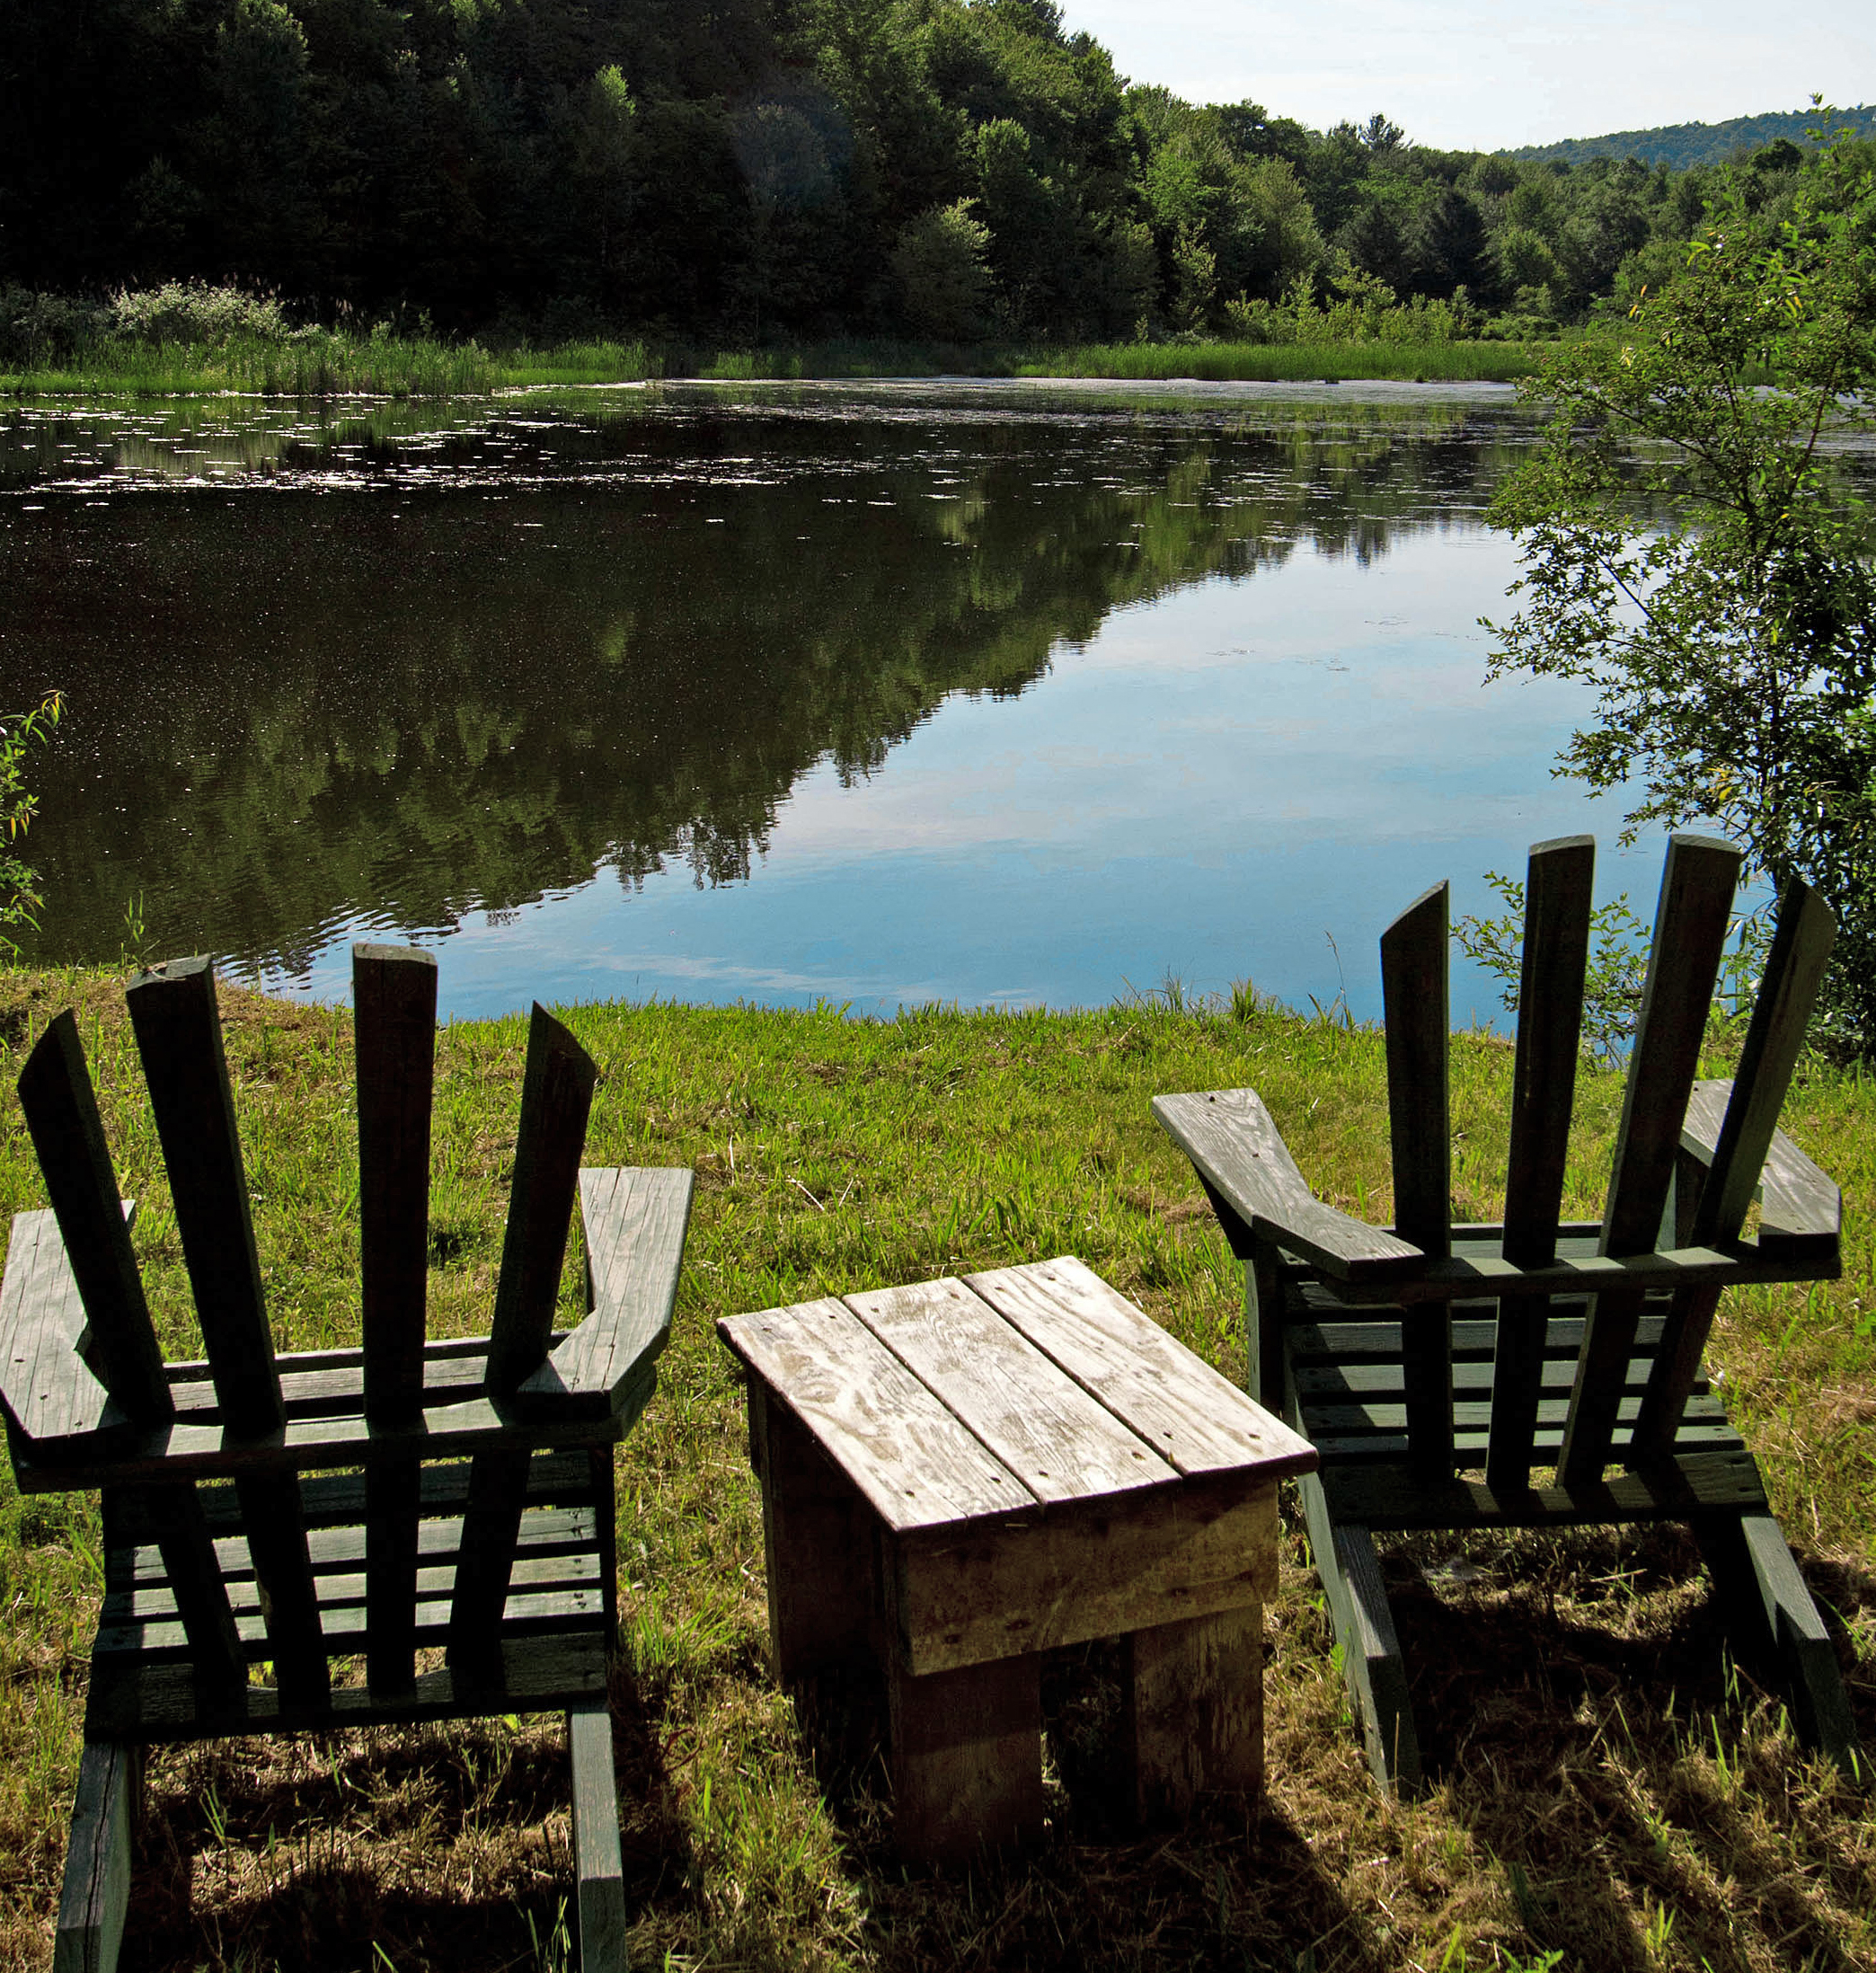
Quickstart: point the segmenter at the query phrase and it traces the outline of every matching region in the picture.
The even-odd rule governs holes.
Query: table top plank
[[[949,1278],[847,1296],[846,1306],[1044,1504],[1114,1495],[1176,1482],[1178,1473],[1155,1450],[1040,1351],[960,1279]]]
[[[719,1320],[718,1332],[729,1348],[802,1423],[894,1532],[932,1527],[986,1515],[1034,1513],[1039,1496],[980,1441],[845,1305],[832,1298]]]
[[[1170,1334],[1078,1259],[1071,1257],[966,1276],[967,1285],[1185,1477],[1253,1468],[1276,1478],[1314,1469],[1314,1448]]]

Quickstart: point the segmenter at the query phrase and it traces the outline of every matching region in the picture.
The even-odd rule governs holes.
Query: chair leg
[[[1313,1550],[1341,1651],[1343,1670],[1365,1739],[1371,1770],[1383,1787],[1409,1796],[1419,1793],[1422,1785],[1420,1760],[1400,1644],[1393,1622],[1371,1535],[1365,1526],[1332,1523],[1318,1476],[1305,1474],[1299,1482]]]
[[[129,1887],[133,1811],[138,1780],[138,1749],[120,1742],[86,1742],[83,1751],[55,1936],[54,1973],[114,1973],[124,1929]]]
[[[1869,1770],[1858,1742],[1834,1646],[1775,1518],[1768,1513],[1712,1518],[1696,1528],[1703,1553],[1730,1623],[1781,1668],[1790,1690],[1794,1720],[1801,1739],[1827,1756],[1853,1781],[1863,1780]]]
[[[618,1810],[610,1712],[601,1698],[568,1712],[568,1728],[572,1772],[572,1818],[580,1973],[629,1973]]]

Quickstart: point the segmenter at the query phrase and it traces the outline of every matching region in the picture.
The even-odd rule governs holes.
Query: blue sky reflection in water
[[[750,883],[696,889],[687,873],[667,871],[629,898],[609,875],[492,926],[470,918],[449,944],[446,986],[464,1012],[510,1005],[516,980],[551,976],[568,996],[847,1003],[868,1013],[922,1001],[1096,1005],[1175,974],[1190,990],[1218,993],[1241,978],[1303,1007],[1342,993],[1358,1019],[1379,1013],[1375,941],[1387,919],[1431,881],[1453,880],[1456,911],[1496,909],[1482,874],[1491,868],[1520,874],[1529,843],[1590,828],[1601,836],[1599,889],[1652,904],[1659,844],[1617,854],[1620,809],[1546,773],[1580,696],[1549,684],[1481,685],[1486,639],[1473,620],[1500,606],[1511,564],[1504,543],[1473,529],[1401,540],[1368,566],[1305,549],[1282,568],[1203,584],[1115,614],[1086,647],[1057,652],[1049,677],[1014,701],[952,697],[866,779],[845,785],[831,766],[816,767],[783,804],[766,854]],[[1454,1018],[1495,1013],[1496,991],[1457,962]],[[335,953],[309,977],[315,994],[343,993],[342,960]]]
[[[71,693],[32,845],[48,880],[44,956],[115,958],[128,900],[143,897],[150,956],[208,948],[286,990],[342,998],[354,935],[438,941],[445,1008],[464,1015],[599,995],[843,1004],[870,1013],[912,1002],[1100,1004],[1174,975],[1200,993],[1246,977],[1282,999],[1377,1008],[1374,937],[1427,882],[1451,876],[1457,911],[1490,907],[1486,870],[1518,870],[1530,840],[1591,827],[1606,838],[1600,889],[1651,902],[1659,852],[1615,857],[1616,803],[1592,804],[1549,767],[1587,695],[1553,685],[1484,685],[1482,615],[1500,611],[1514,557],[1478,512],[1532,429],[1504,391],[1242,388],[1192,393],[998,389],[643,393],[589,409],[543,403],[304,411],[216,403],[152,412],[28,406],[0,423],[0,692],[10,705],[51,681]],[[1491,1013],[1495,995],[1460,971],[1454,1014]]]

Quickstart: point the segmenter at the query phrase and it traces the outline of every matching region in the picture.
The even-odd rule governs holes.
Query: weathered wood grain
[[[224,1052],[211,962],[196,957],[150,969],[133,981],[126,995],[171,1184],[173,1208],[212,1375],[227,1422],[236,1434],[257,1436],[279,1429],[285,1416],[268,1323],[238,1131]]]
[[[1449,1022],[1447,982],[1448,892],[1444,882],[1429,889],[1388,927],[1380,942],[1396,1232],[1435,1261],[1450,1252],[1450,1123],[1447,1075]],[[1453,1462],[1449,1318],[1438,1305],[1408,1315],[1403,1326],[1410,1438],[1416,1458],[1429,1473],[1449,1472]]]
[[[550,1410],[592,1416],[611,1412],[647,1371],[668,1343],[694,1190],[694,1173],[688,1169],[588,1169],[579,1172],[580,1199],[586,1248],[590,1314],[515,1391],[515,1402],[526,1416]]]
[[[479,1453],[473,1462],[464,1533],[451,1602],[449,1664],[465,1682],[492,1678],[499,1666],[502,1615],[507,1602],[524,1509],[529,1456],[522,1450]]]
[[[886,1598],[901,1660],[920,1675],[1024,1652],[1053,1649],[1270,1599],[1276,1587],[1275,1484],[1252,1476],[1187,1482],[1151,1494],[1123,1495],[1058,1509],[1028,1521],[990,1521],[899,1537],[887,1552]]]
[[[83,1342],[101,1381],[126,1416],[139,1423],[155,1423],[170,1415],[172,1408],[156,1340],[75,1017],[69,1008],[54,1018],[29,1057],[19,1079],[19,1093],[61,1239],[89,1327]],[[57,1409],[73,1418],[84,1402],[81,1389],[75,1389]],[[49,1384],[52,1366],[41,1361],[37,1374]]]
[[[1039,1659],[1024,1656],[920,1677],[897,1668],[889,1679],[896,1846],[907,1862],[969,1861],[986,1848],[1040,1836],[1043,1815]]]
[[[30,1439],[88,1436],[125,1416],[120,1408],[112,1411],[111,1394],[80,1353],[86,1329],[85,1311],[53,1212],[36,1209],[13,1216],[4,1279],[0,1279],[0,1400],[16,1429]],[[161,1402],[170,1402],[166,1385]]]
[[[763,1494],[765,1569],[773,1665],[776,1679],[786,1685],[834,1668],[877,1660],[880,1644],[875,1614],[879,1597],[874,1515],[853,1483],[819,1447],[806,1427],[783,1405],[772,1402],[760,1379],[750,1379],[748,1397],[752,1458]]]
[[[411,1688],[385,1698],[362,1686],[335,1686],[328,1704],[318,1709],[285,1704],[275,1687],[253,1686],[247,1730],[258,1732],[318,1730],[473,1716],[491,1712],[562,1712],[606,1694],[610,1645],[602,1624],[593,1623],[576,1632],[553,1631],[505,1642],[494,1674],[466,1684],[447,1668],[420,1673]],[[88,1739],[121,1738],[146,1744],[218,1737],[228,1730],[223,1721],[199,1714],[187,1665],[132,1659],[101,1662],[88,1693],[85,1728]]]
[[[1263,1781],[1263,1609],[1259,1602],[1215,1614],[1136,1631],[1126,1639],[1126,1704],[1136,1820],[1143,1825],[1181,1825],[1187,1820],[1198,1794],[1209,1791],[1258,1795]]]
[[[1730,1618],[1755,1659],[1770,1658],[1783,1672],[1801,1735],[1827,1756],[1854,1786],[1867,1786],[1870,1770],[1844,1683],[1834,1643],[1775,1518],[1768,1510],[1731,1517],[1710,1517],[1700,1529],[1703,1548],[1721,1592],[1730,1592]]]
[[[1332,1208],[1314,1197],[1255,1091],[1244,1089],[1155,1096],[1151,1104],[1155,1117],[1181,1146],[1208,1184],[1226,1199],[1252,1234],[1310,1260],[1337,1278],[1385,1283],[1412,1277],[1424,1264],[1425,1255],[1409,1242]]]
[[[359,1154],[364,1412],[375,1423],[411,1424],[420,1419],[424,1397],[431,1117],[434,1081],[437,969],[434,957],[412,948],[359,943],[352,949]],[[370,1684],[390,1690],[414,1678],[419,1463],[413,1460],[375,1466],[366,1479],[371,1647],[367,1673]]]
[[[1640,1473],[1617,1472],[1592,1482],[1500,1492],[1485,1482],[1456,1477],[1439,1483],[1417,1481],[1404,1458],[1367,1465],[1336,1464],[1324,1469],[1322,1481],[1336,1517],[1382,1530],[1494,1526],[1567,1526],[1686,1519],[1710,1509],[1738,1512],[1764,1507],[1765,1496],[1762,1480],[1749,1452],[1739,1448],[1722,1452],[1683,1451]]]
[[[114,1973],[122,1939],[128,1903],[137,1748],[117,1740],[93,1740],[85,1745],[82,1755],[55,1932],[53,1973]]]
[[[434,957],[413,948],[357,943],[352,949],[359,1155],[360,1253],[366,1415],[385,1423],[411,1422],[421,1408],[428,1266],[430,1127],[434,1072],[437,970]]]
[[[1173,1482],[1175,1470],[1135,1433],[1062,1371],[960,1280],[947,1279],[846,1296],[846,1305],[1039,1500],[1050,1503],[1124,1492]]]
[[[1368,1527],[1330,1503],[1327,1491],[1332,1473],[1305,1475],[1298,1482],[1312,1547],[1342,1656],[1342,1670],[1364,1739],[1371,1771],[1384,1789],[1413,1794],[1421,1785],[1420,1756],[1401,1648]]]
[[[1778,917],[1729,1102],[1691,1225],[1690,1244],[1722,1246],[1739,1236],[1774,1137],[1779,1115],[1836,937],[1836,922],[1817,893],[1794,881],[1782,896]],[[1718,1288],[1689,1290],[1675,1297],[1646,1399],[1631,1438],[1630,1458],[1643,1461],[1666,1452],[1695,1380],[1719,1298]]]
[[[217,1424],[193,1425],[184,1421],[127,1438],[119,1447],[84,1438],[34,1445],[32,1458],[17,1461],[16,1475],[22,1492],[43,1492],[117,1483],[143,1484],[175,1479],[208,1479],[264,1471],[294,1472],[418,1456],[426,1460],[544,1446],[571,1447],[611,1443],[622,1437],[639,1413],[635,1407],[609,1417],[558,1419],[528,1426],[483,1398],[429,1407],[417,1427],[377,1428],[361,1417],[321,1417],[289,1421],[284,1431],[259,1442],[240,1438]],[[649,1385],[633,1396],[649,1395]]]
[[[611,1717],[604,1702],[569,1710],[567,1721],[572,1781],[572,1827],[580,1973],[629,1973],[622,1858]]]
[[[598,1070],[571,1033],[536,1003],[533,1009],[512,1185],[487,1359],[487,1388],[492,1397],[509,1397],[545,1362],[575,1197],[579,1169]]]
[[[1473,1253],[1428,1264],[1420,1278],[1397,1283],[1347,1282],[1325,1276],[1319,1279],[1323,1292],[1347,1307],[1405,1305],[1478,1298],[1635,1292],[1644,1294],[1712,1283],[1730,1285],[1836,1278],[1841,1270],[1836,1252],[1813,1248],[1789,1257],[1746,1246],[1723,1250],[1695,1247],[1623,1256],[1571,1256],[1542,1269],[1519,1270],[1493,1256]]]
[[[1505,1260],[1520,1268],[1547,1265],[1555,1258],[1570,1126],[1580,1049],[1591,910],[1595,851],[1593,836],[1579,836],[1537,844],[1530,851],[1502,1249]]]
[[[1646,1252],[1657,1243],[1742,858],[1736,847],[1715,839],[1677,835],[1670,839],[1604,1222],[1600,1251],[1615,1258]],[[1621,1370],[1630,1355],[1642,1301],[1632,1289],[1600,1294],[1590,1314],[1571,1420],[1561,1457],[1560,1478],[1569,1486],[1594,1480],[1609,1456]]]
[[[1530,852],[1515,1066],[1503,1257],[1518,1267],[1546,1266],[1555,1260],[1569,1134],[1580,1049],[1592,899],[1595,841],[1588,836],[1538,844]],[[1548,1304],[1540,1299],[1526,1305],[1500,1305],[1488,1473],[1498,1486],[1519,1483],[1530,1467]]]
[[[900,1531],[949,1524],[980,1515],[1015,1516],[1038,1510],[1038,1496],[981,1443],[843,1303],[830,1299],[719,1320],[718,1332],[727,1346],[801,1422],[858,1489],[888,1527]]]
[[[1315,1455],[1307,1443],[1182,1345],[1082,1262],[1066,1256],[1054,1261],[965,1277],[969,1287],[1185,1478],[1254,1466],[1272,1478],[1313,1468]]]
[[[1761,1254],[1780,1258],[1819,1254],[1835,1257],[1841,1231],[1842,1193],[1833,1180],[1782,1132],[1774,1130],[1759,1175],[1760,1217],[1758,1244]],[[1717,1080],[1695,1084],[1681,1139],[1684,1147],[1710,1165],[1715,1152],[1733,1084]]]

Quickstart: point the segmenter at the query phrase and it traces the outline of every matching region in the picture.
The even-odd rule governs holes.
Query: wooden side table
[[[1275,1587],[1276,1481],[1314,1468],[1315,1450],[1075,1259],[1059,1260],[722,1319],[718,1332],[747,1367],[752,1458],[762,1484],[772,1640],[777,1677],[789,1683],[842,1664],[880,1662],[887,1677],[898,1845],[907,1859],[939,1860],[1036,1833],[1041,1825],[1040,1654],[1094,1638],[1124,1637],[1136,1812],[1145,1820],[1178,1818],[1200,1788],[1255,1792],[1262,1781],[1262,1603]]]

